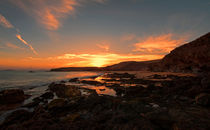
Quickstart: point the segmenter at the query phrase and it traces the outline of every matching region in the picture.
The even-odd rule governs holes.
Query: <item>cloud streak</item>
[[[67,61],[66,66],[80,66],[82,62],[82,66],[95,66],[100,67],[117,63],[124,61],[144,61],[149,60],[160,59],[164,56],[162,55],[142,55],[124,54],[107,53],[105,54],[65,54],[61,56],[58,56],[52,59],[59,60],[63,60]],[[69,64],[68,61],[71,61]]]
[[[16,34],[16,37],[23,43],[28,46],[35,55],[39,55],[38,54],[33,47],[29,44],[22,38],[20,34]]]
[[[154,36],[150,36],[142,40],[139,40],[139,42],[134,44],[135,49],[133,51],[139,52],[145,54],[166,54],[168,53],[176,47],[179,46],[179,45],[184,43],[186,39],[186,37],[184,36],[180,38],[175,40],[176,39],[173,39],[174,34],[163,34],[165,35]]]
[[[4,16],[0,14],[0,24],[6,28],[14,28],[14,27]]]
[[[14,27],[4,16],[0,14],[0,24],[6,28],[14,28]]]
[[[76,6],[80,6],[82,3],[89,2],[96,2],[102,4],[106,2],[106,0],[17,0],[10,0],[12,3],[16,5],[22,9],[31,16],[34,16],[37,22],[44,26],[44,28],[48,29],[49,30],[55,30],[59,29],[62,25],[62,22],[67,16],[75,14],[75,10]]]
[[[96,46],[100,48],[106,50],[104,51],[109,51],[110,47],[109,45],[105,44],[96,44]]]
[[[0,24],[6,28],[11,28],[15,29],[17,33],[16,36],[19,40],[30,48],[35,55],[39,55],[38,54],[32,46],[25,41],[19,33],[20,33],[19,29],[15,28],[4,16],[0,14]],[[13,44],[10,43],[6,44],[8,46],[6,47],[15,48],[17,49],[17,48],[21,49],[19,47]]]
[[[22,9],[30,15],[34,16],[37,21],[43,25],[46,29],[51,30],[57,30],[61,25],[61,20],[67,16],[67,15],[75,13],[74,12],[75,8],[74,8],[77,4],[76,0],[21,0],[15,1],[17,0],[11,0],[13,3]]]
[[[10,48],[14,49],[18,49],[23,50],[25,48],[22,48],[14,44],[10,43],[6,43],[5,45]]]

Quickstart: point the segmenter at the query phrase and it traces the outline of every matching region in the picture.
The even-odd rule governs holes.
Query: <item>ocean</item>
[[[93,72],[60,72],[34,71],[35,72],[27,71],[0,71],[0,91],[6,89],[20,89],[24,90],[25,93],[30,95],[37,96],[44,93],[50,83],[55,82],[59,82],[62,80],[67,81],[72,78],[87,78],[91,76],[101,75],[101,73]]]

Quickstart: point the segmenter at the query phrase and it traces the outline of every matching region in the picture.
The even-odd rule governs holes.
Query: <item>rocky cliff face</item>
[[[192,72],[205,71],[209,71],[210,67],[210,33],[207,33],[207,34],[189,43],[183,45],[177,48],[172,51],[162,59],[161,64],[163,72],[164,71],[186,72]]]
[[[118,64],[116,64],[109,66],[103,68],[103,70],[110,71],[140,71],[151,70],[153,68],[158,68],[157,65],[159,65],[160,61],[161,60],[153,60],[151,61],[146,61],[138,62],[134,61],[122,62]]]

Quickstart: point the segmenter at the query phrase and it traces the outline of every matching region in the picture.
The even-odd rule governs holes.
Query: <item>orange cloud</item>
[[[77,4],[76,0],[59,0],[55,1],[49,0],[21,0],[15,1],[17,0],[11,0],[13,3],[21,8],[26,12],[35,17],[37,21],[43,25],[44,25],[45,28],[49,30],[54,30],[58,29],[61,25],[61,20],[67,16],[67,15],[72,14],[74,13],[75,7],[78,3]]]
[[[97,48],[98,47],[105,50],[105,51],[109,51],[110,47],[108,44],[97,44]]]
[[[164,34],[166,35],[155,36],[151,36],[143,40],[142,40],[134,45],[135,46],[135,50],[133,51],[137,51],[145,54],[166,54],[168,53],[176,47],[183,43],[186,39],[186,37],[185,36],[176,40],[173,39],[173,35],[171,34]]]
[[[107,0],[10,0],[12,3],[16,5],[22,9],[31,16],[34,16],[36,20],[46,28],[46,29],[51,30],[56,30],[60,27],[62,26],[62,20],[68,16],[69,15],[71,15],[75,13],[75,7],[81,5],[81,3],[88,2],[95,2],[103,4]]]
[[[10,43],[6,43],[6,46],[10,48],[16,49],[20,49],[22,50],[25,49],[17,46],[17,45]]]
[[[124,61],[141,61],[150,60],[159,59],[163,57],[163,55],[141,55],[123,54],[108,53],[104,54],[66,54],[58,56],[53,57],[39,58],[28,57],[23,59],[19,59],[1,58],[0,61],[0,66],[5,66],[15,68],[43,68],[47,69],[59,67],[85,67],[89,66],[96,67],[101,67],[105,66],[110,65]]]
[[[66,62],[67,63],[63,66],[95,66],[100,67],[109,65],[117,63],[124,61],[144,61],[149,60],[160,59],[164,56],[162,55],[137,55],[127,54],[129,55],[123,54],[125,55],[121,54],[107,53],[105,54],[65,54],[61,56],[55,57],[54,60],[58,59],[61,60],[65,60]]]
[[[29,44],[22,38],[20,34],[16,34],[16,37],[23,43],[29,47],[34,54],[38,55],[38,54],[33,47]]]
[[[0,24],[5,27],[8,28],[14,28],[14,27],[4,16],[0,14]]]

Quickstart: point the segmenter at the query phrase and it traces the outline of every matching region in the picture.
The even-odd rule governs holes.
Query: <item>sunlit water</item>
[[[26,94],[36,95],[40,95],[41,94],[46,90],[48,85],[52,82],[58,82],[62,80],[66,81],[72,78],[77,78],[75,77],[82,78],[86,78],[92,76],[101,75],[101,73],[91,72],[52,72],[38,71],[34,72],[22,71],[0,71],[0,90],[9,89],[19,88],[24,90]]]

